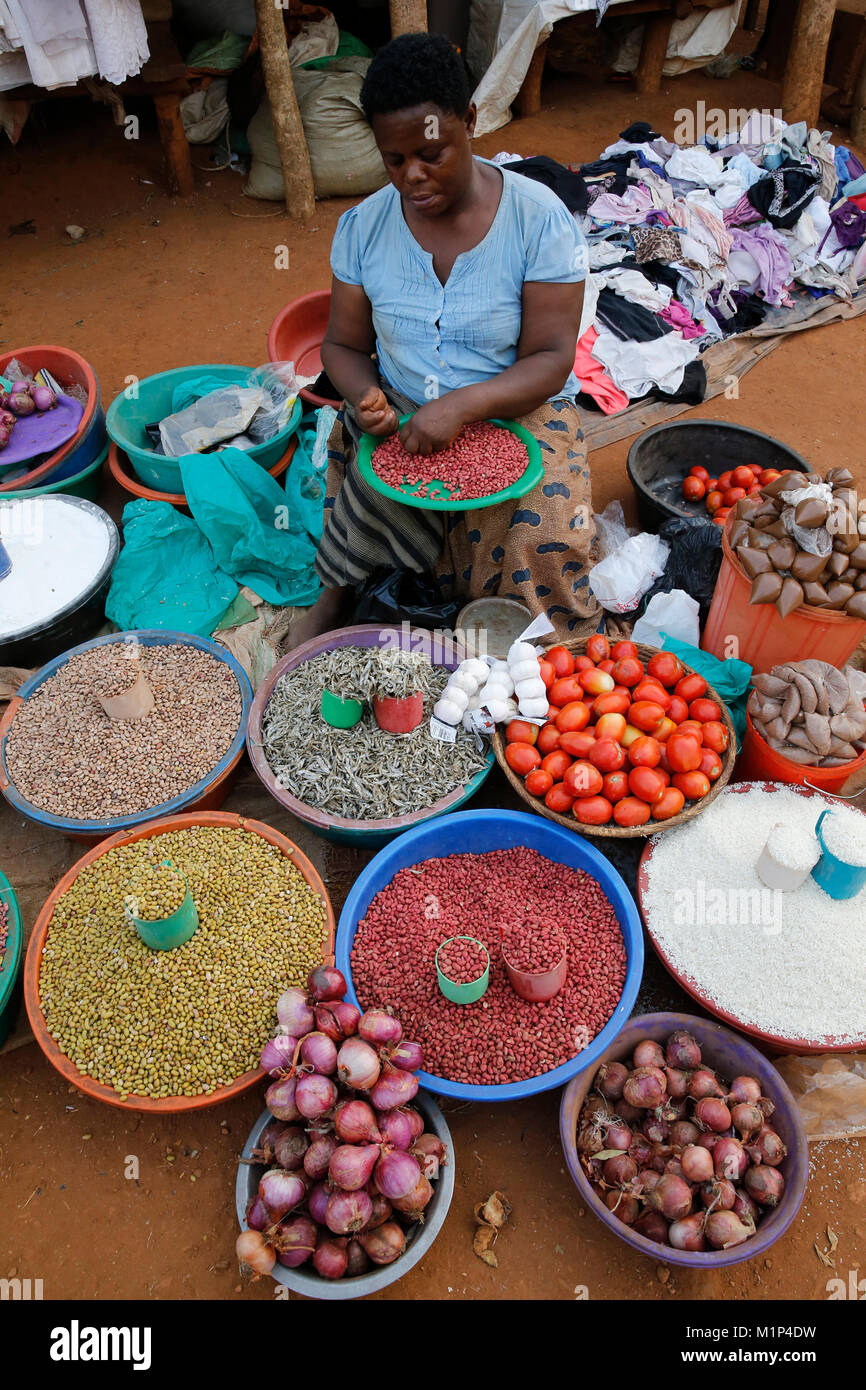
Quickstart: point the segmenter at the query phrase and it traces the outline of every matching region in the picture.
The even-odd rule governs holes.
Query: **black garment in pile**
[[[626,152],[622,154],[580,165],[580,174],[588,180],[606,175],[613,176],[613,183],[606,190],[618,196],[622,196],[629,185],[639,181],[628,177],[628,170],[632,157],[631,153]]]
[[[596,313],[596,317],[620,339],[640,342],[653,341],[673,331],[672,326],[642,305],[630,301],[606,287],[599,292]]]
[[[725,318],[713,301],[708,299],[707,306],[710,312],[719,324],[726,336],[747,331],[759,325],[768,314],[770,306],[756,295],[743,291],[734,291],[731,296],[738,307],[733,317]]]
[[[620,138],[630,143],[637,144],[647,143],[660,137],[660,133],[654,130],[648,122],[638,121],[631,124],[624,130],[619,133]]]
[[[639,263],[632,255],[618,263],[621,267],[637,271],[642,274],[654,285],[663,284],[669,287],[676,295],[680,274],[678,270],[665,262],[656,260]]]
[[[547,156],[536,156],[510,163],[504,166],[513,172],[519,173],[542,184],[555,192],[570,213],[585,213],[589,205],[588,189],[582,176]]]
[[[752,185],[747,191],[747,197],[754,208],[777,229],[791,229],[799,219],[821,180],[821,172],[816,159],[807,165],[789,159]]]

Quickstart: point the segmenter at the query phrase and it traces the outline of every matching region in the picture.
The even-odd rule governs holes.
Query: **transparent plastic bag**
[[[600,561],[621,547],[635,533],[626,527],[622,504],[616,499],[607,504],[602,514],[594,514],[599,556]]]
[[[299,391],[299,387],[293,362],[270,362],[252,372],[248,380],[248,385],[260,386],[266,393],[267,399],[255,414],[246,432],[257,443],[265,442],[281,432],[288,425]]]
[[[781,1057],[775,1064],[793,1093],[810,1142],[825,1140],[843,1140],[866,1134],[866,1053],[839,1054]]]
[[[160,441],[166,456],[176,458],[191,453],[201,453],[249,430],[254,417],[267,399],[264,389],[259,386],[248,387],[238,384],[223,386],[218,390],[208,392],[184,408],[163,418],[159,424]]]
[[[630,537],[593,568],[590,581],[593,592],[606,610],[622,614],[632,612],[655,580],[663,573],[670,548],[669,544],[656,535],[642,533]]]

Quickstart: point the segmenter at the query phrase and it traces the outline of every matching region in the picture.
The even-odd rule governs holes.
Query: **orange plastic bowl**
[[[291,302],[280,311],[272,322],[268,335],[268,354],[271,361],[293,361],[298,376],[315,377],[322,372],[321,347],[327,326],[330,309],[330,290],[310,292]],[[339,408],[342,400],[318,396],[307,388],[300,388],[300,396],[305,402],[316,407],[327,405]]]
[[[325,885],[312,863],[292,841],[268,825],[234,813],[208,812],[178,814],[137,828],[130,832],[120,832],[103,841],[77,861],[56,885],[39,914],[29,942],[24,970],[24,996],[27,1015],[36,1040],[46,1057],[63,1077],[85,1095],[130,1112],[175,1113],[204,1109],[231,1099],[249,1090],[267,1075],[259,1068],[248,1071],[231,1083],[208,1094],[158,1099],[135,1095],[122,1098],[118,1092],[82,1074],[57,1045],[47,1029],[40,1004],[39,983],[41,960],[49,926],[57,901],[74,882],[80,871],[117,845],[132,843],[173,830],[197,826],[214,826],[238,828],[259,836],[282,851],[298,869],[312,889],[321,897],[325,904],[327,941],[322,960],[334,963],[335,916]]]
[[[112,476],[124,490],[136,497],[150,500],[167,502],[179,508],[189,510],[185,494],[166,493],[149,488],[139,481],[129,467],[126,455],[111,441],[108,453],[108,467]],[[298,440],[293,436],[285,453],[268,471],[277,480],[287,471]]]
[[[833,795],[842,793],[849,778],[866,767],[866,749],[858,758],[838,767],[824,768],[808,764],[797,764],[769,746],[757,731],[747,709],[746,716],[746,733],[736,769],[738,781],[777,782],[808,787]]]
[[[70,349],[54,345],[37,345],[13,350],[0,355],[0,376],[12,359],[17,359],[23,367],[35,372],[41,367],[47,368],[62,387],[79,386],[87,392],[87,399],[76,434],[24,477],[0,484],[0,495],[25,486],[29,489],[44,479],[49,480],[61,461],[77,447],[90,428],[99,403],[99,384],[93,369],[85,359]]]

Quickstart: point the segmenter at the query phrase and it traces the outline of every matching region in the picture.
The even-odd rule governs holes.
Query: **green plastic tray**
[[[0,898],[8,905],[8,939],[0,971],[0,1046],[4,1043],[15,1021],[18,1006],[19,980],[23,949],[23,934],[21,916],[17,897],[5,875],[0,871]]]
[[[545,475],[540,446],[532,434],[517,422],[490,418],[489,423],[511,432],[521,440],[527,449],[528,461],[526,470],[513,484],[492,494],[478,498],[463,500],[452,500],[444,483],[430,484],[440,488],[441,496],[416,497],[408,491],[409,483],[403,488],[393,488],[379,478],[372,466],[372,452],[385,440],[365,433],[360,440],[357,459],[360,472],[365,481],[380,494],[405,505],[427,510],[466,511],[492,506],[504,501],[520,498],[537,486]],[[401,427],[411,418],[412,412],[400,417],[399,423]]]

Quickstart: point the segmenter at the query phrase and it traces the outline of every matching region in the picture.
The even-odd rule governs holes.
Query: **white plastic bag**
[[[623,614],[632,612],[657,578],[663,574],[671,546],[658,536],[647,532],[630,538],[594,567],[591,572],[591,587],[602,606],[608,611]]]
[[[622,504],[616,499],[607,504],[602,514],[594,514],[599,559],[603,559],[621,547],[635,532],[626,527]]]
[[[632,640],[656,647],[663,646],[662,633],[693,646],[699,646],[700,631],[698,602],[684,590],[676,589],[666,593],[658,593],[651,598],[644,613],[635,624],[632,633]]]

